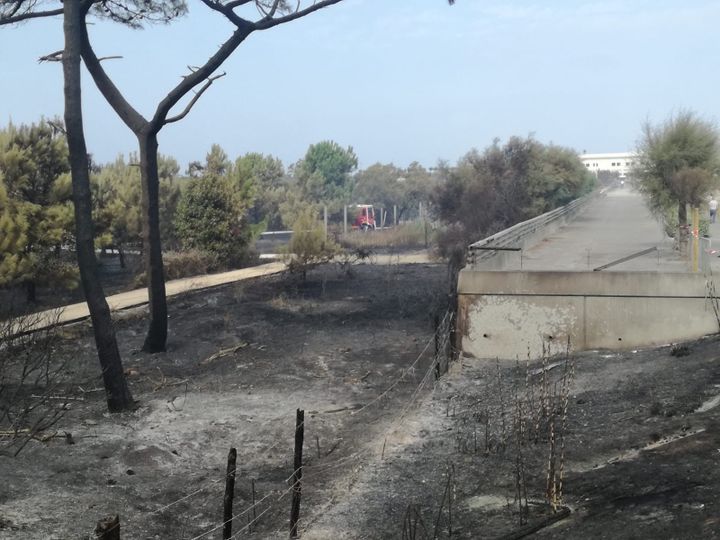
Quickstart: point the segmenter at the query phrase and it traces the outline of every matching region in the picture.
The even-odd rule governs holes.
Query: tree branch
[[[233,0],[235,1],[225,2],[224,7],[232,10],[236,8],[247,4],[251,2],[254,2],[256,0]]]
[[[63,50],[60,50],[41,57],[38,60],[39,63],[46,62],[61,62],[62,60]]]
[[[101,64],[100,60],[96,55],[90,43],[84,16],[81,26],[81,54],[87,68],[94,80],[96,85],[107,101],[126,125],[136,134],[146,126],[148,122],[140,113],[131,106],[107,74]]]
[[[59,8],[59,9],[35,12],[28,12],[17,15],[5,16],[0,16],[0,26],[18,23],[29,19],[49,17],[61,15],[63,14],[63,8]],[[13,12],[16,13],[17,9]]]
[[[239,28],[245,26],[253,26],[252,22],[243,18],[236,14],[233,9],[238,6],[229,7],[233,4],[237,4],[237,2],[231,2],[225,5],[221,4],[220,0],[200,0],[209,8],[222,14],[232,23]],[[242,0],[242,3],[237,5],[244,4],[255,0]]]
[[[289,22],[303,17],[309,14],[329,6],[340,2],[343,0],[322,0],[304,9],[296,11],[285,16],[276,18],[266,18],[254,24],[257,30],[263,30]]]
[[[62,123],[50,120],[46,120],[47,124],[51,126],[54,130],[61,133],[66,136],[67,136],[67,132],[63,124]]]
[[[227,74],[223,72],[223,73],[213,77],[208,78],[206,82],[194,96],[182,112],[175,116],[168,118],[164,120],[163,125],[164,125],[182,120],[188,114],[192,108],[196,103],[204,92],[211,86],[214,81],[226,75]]]
[[[256,4],[259,10],[265,15],[264,19],[272,19],[274,16],[278,8],[281,1],[282,0],[274,0],[273,4],[270,10],[266,12],[262,7],[260,3],[258,1]]]
[[[9,18],[15,16],[19,10],[20,10],[23,5],[24,0],[16,0],[13,7],[11,7],[9,11],[2,16],[2,18]],[[11,2],[7,2],[5,3],[9,3]]]
[[[227,41],[223,43],[215,54],[202,66],[183,79],[181,83],[171,90],[158,106],[151,122],[153,130],[158,131],[165,123],[170,110],[177,104],[179,100],[198,84],[210,78],[212,74],[254,30],[254,25],[243,23],[236,30]],[[211,0],[201,0],[206,4]]]

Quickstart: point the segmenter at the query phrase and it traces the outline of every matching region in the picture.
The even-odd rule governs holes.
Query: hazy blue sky
[[[354,147],[363,167],[380,160],[403,166],[414,160],[431,166],[439,159],[455,160],[473,147],[483,148],[495,138],[534,133],[538,139],[592,152],[624,151],[633,148],[643,120],[660,121],[677,108],[691,108],[710,120],[720,120],[720,2],[716,0],[531,1],[507,0],[459,0],[452,8],[443,0],[349,0],[287,25],[252,35],[222,68],[228,76],[216,82],[185,121],[166,127],[160,134],[160,151],[177,157],[181,163],[203,158],[212,143],[219,143],[232,158],[251,150],[277,155],[287,164],[301,158],[309,144],[328,138]],[[186,66],[202,63],[231,32],[231,27],[197,0],[189,0],[191,14],[170,26],[134,31],[104,22],[92,26],[91,35],[98,55],[124,55],[105,65],[134,106],[147,116],[187,70]],[[17,28],[0,28],[0,125],[11,119],[17,123],[62,114],[61,65],[36,63],[38,57],[62,48],[61,20],[31,21]],[[85,76],[84,108],[89,148],[100,162],[135,149],[134,139]]]

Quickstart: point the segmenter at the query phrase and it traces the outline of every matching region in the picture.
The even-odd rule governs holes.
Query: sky
[[[310,144],[329,139],[354,149],[363,168],[379,161],[404,167],[415,160],[428,167],[443,159],[453,163],[472,148],[483,149],[496,138],[533,135],[538,140],[570,147],[579,152],[620,152],[634,149],[644,121],[659,123],[678,110],[691,109],[707,120],[720,121],[720,0],[544,0],[458,0],[452,7],[444,0],[346,0],[299,20],[251,35],[219,70],[227,74],[215,82],[183,121],[166,126],[159,135],[160,152],[174,156],[184,166],[191,160],[203,160],[212,143],[220,144],[232,159],[250,151],[271,154],[290,164],[301,158]],[[133,106],[147,117],[192,65],[201,65],[233,31],[233,27],[198,0],[188,0],[190,14],[169,25],[136,30],[97,20],[89,29],[98,56],[122,55],[122,59],[105,61],[104,66]],[[40,118],[63,115],[61,65],[36,62],[39,57],[63,48],[62,23],[57,17],[0,29],[0,124],[37,122]],[[84,72],[83,95],[87,142],[96,162],[106,162],[136,149],[136,140],[96,90],[88,74]]]

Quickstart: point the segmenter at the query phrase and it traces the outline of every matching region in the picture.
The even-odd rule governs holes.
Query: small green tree
[[[213,175],[219,177],[225,175],[232,167],[232,163],[225,152],[219,144],[212,144],[210,150],[206,156],[206,162],[203,170],[205,175]]]
[[[212,175],[208,175],[190,181],[186,189],[182,192],[175,219],[175,224],[183,249],[198,249],[213,254],[221,264],[228,266],[240,264],[247,256],[252,235],[245,218],[246,204],[237,197],[225,178]]]
[[[124,249],[129,244],[142,246],[142,226],[141,181],[136,154],[131,152],[128,163],[123,156],[119,156],[114,162],[100,166],[99,171],[92,177],[93,197],[93,215],[96,225],[99,246],[112,246],[118,250],[121,267],[125,267]],[[159,199],[161,236],[165,247],[172,248],[178,245],[178,240],[174,225],[174,218],[180,196],[180,188],[176,182],[179,166],[174,158],[159,155],[160,190]]]
[[[272,230],[279,229],[282,225],[279,206],[286,196],[288,187],[285,181],[285,172],[282,162],[273,156],[256,153],[247,153],[235,161],[230,180],[233,186],[242,192],[246,192],[246,198],[254,200],[248,211],[248,217],[250,222]]]
[[[99,172],[92,177],[93,199],[93,216],[96,227],[96,233],[100,238],[99,243],[101,247],[114,247],[118,251],[121,267],[125,269],[125,247],[129,244],[138,244],[141,240],[141,203],[140,176],[137,167],[132,167],[127,164],[123,156],[118,156],[114,162],[101,166]]]
[[[303,198],[312,202],[328,204],[336,211],[342,204],[350,202],[350,197],[353,187],[353,180],[351,174],[357,167],[358,160],[351,146],[345,149],[333,141],[324,141],[310,146],[305,156],[295,167],[295,176]]]
[[[307,275],[307,271],[316,266],[330,261],[340,250],[339,246],[332,240],[326,237],[323,224],[318,218],[317,208],[312,205],[306,205],[297,210],[294,222],[292,224],[293,234],[288,247],[288,268],[291,272],[300,274],[305,282]]]
[[[698,205],[717,185],[720,166],[720,135],[716,126],[712,123],[702,119],[690,111],[682,111],[659,125],[653,125],[647,121],[643,126],[642,136],[638,146],[633,175],[638,190],[644,195],[649,208],[657,215],[666,220],[669,212],[677,211],[678,235],[678,247],[684,251],[687,240],[687,204]]]

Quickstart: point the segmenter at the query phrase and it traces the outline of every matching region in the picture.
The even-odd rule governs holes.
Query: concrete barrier
[[[704,277],[699,274],[640,272],[560,272],[484,271],[467,268],[460,272],[458,284],[458,333],[463,353],[480,358],[523,359],[527,357],[536,358],[545,353],[555,354],[564,352],[569,344],[571,350],[636,348],[692,339],[718,332],[718,324]]]

